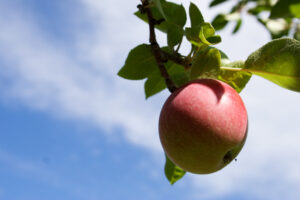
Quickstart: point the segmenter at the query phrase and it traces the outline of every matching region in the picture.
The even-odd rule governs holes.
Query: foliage
[[[300,27],[299,20],[295,20],[300,17],[300,0],[238,0],[228,13],[218,13],[211,23],[207,22],[198,8],[197,5],[191,2],[187,13],[183,5],[163,0],[142,0],[142,4],[138,6],[139,10],[133,14],[150,25],[150,44],[142,44],[132,49],[129,54],[124,65],[120,70],[118,75],[124,78],[132,80],[140,80],[145,79],[144,89],[146,98],[154,95],[167,88],[172,92],[171,86],[174,85],[178,88],[192,80],[202,78],[211,78],[220,80],[227,83],[233,87],[237,92],[241,92],[251,78],[252,74],[260,76],[284,88],[295,91],[300,92],[300,41]],[[250,55],[245,61],[230,61],[226,54],[213,46],[221,42],[221,37],[215,32],[224,29],[229,23],[235,23],[233,34],[238,32],[244,23],[242,17],[246,14],[253,16],[269,31],[272,39],[274,40],[268,43]],[[171,185],[184,176],[185,172],[177,166],[166,156],[165,174]],[[166,46],[161,49],[156,41],[154,28],[166,34],[167,42]],[[180,55],[180,47],[184,38],[189,42],[191,47],[188,55]],[[211,0],[210,7],[218,6],[233,1],[227,0]],[[293,36],[294,39],[290,38],[280,38],[284,36]],[[188,17],[190,20],[190,26],[186,26]]]
[[[166,154],[166,156],[165,173],[166,177],[169,181],[172,185],[173,184],[184,176],[186,172],[179,167],[174,164],[168,157]]]
[[[277,39],[270,42],[250,55],[247,59],[245,63],[245,68],[246,70],[269,80],[285,88],[296,91],[300,92],[300,42],[292,39],[285,38],[283,39]]]
[[[299,29],[295,30],[292,28],[300,24],[294,19],[300,17],[300,0],[238,0],[231,9],[228,13],[221,13],[216,16],[212,22],[216,30],[221,30],[225,28],[228,24],[232,23],[236,23],[233,33],[237,33],[242,24],[243,20],[243,15],[248,14],[256,18],[258,22],[262,24],[269,32],[272,39],[279,38],[283,36],[294,35],[294,39],[299,39],[298,35],[300,30]],[[233,2],[229,0],[213,0],[209,6],[212,7],[220,5],[224,3]]]

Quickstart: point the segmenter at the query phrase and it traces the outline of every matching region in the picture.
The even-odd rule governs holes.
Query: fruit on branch
[[[172,93],[165,103],[160,114],[159,125],[159,134],[162,145],[167,156],[177,165],[183,169],[192,173],[201,174],[206,174],[215,172],[221,169],[233,160],[241,150],[246,140],[248,126],[247,111],[241,98],[235,90],[227,84],[218,80],[210,79],[200,79],[191,82],[183,86]]]

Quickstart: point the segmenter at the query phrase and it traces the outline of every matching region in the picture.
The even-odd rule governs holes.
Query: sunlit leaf
[[[196,55],[195,55],[193,59],[192,66],[190,74],[191,79],[204,78],[216,78],[218,75],[220,69],[221,63],[221,55],[217,48],[207,48],[206,49],[202,51],[198,51]]]
[[[172,185],[184,176],[186,172],[182,169],[174,164],[167,156],[166,154],[165,172],[165,175],[169,181]]]
[[[206,38],[212,36],[214,36],[215,32],[215,30],[211,24],[209,23],[204,23],[201,25],[203,36]]]
[[[294,91],[300,92],[300,42],[294,39],[286,38],[282,38],[271,41],[253,53],[247,58],[245,65],[245,69],[250,72],[257,75],[267,79],[280,86]]]
[[[220,36],[215,36],[215,30],[211,24],[209,23],[203,23],[200,30],[199,37],[202,43],[206,44],[207,45],[211,45],[216,44],[222,41]]]
[[[218,76],[218,79],[223,81],[224,82],[225,82],[235,89],[239,94],[246,85],[250,79],[252,75],[251,73],[247,72],[239,71],[235,71],[231,69],[238,69],[243,68],[244,64],[244,62],[240,61],[235,61],[237,62],[233,62],[223,65],[225,66],[222,66]],[[226,69],[230,69],[231,70],[226,70]]]
[[[300,3],[296,4],[294,4],[290,5],[290,10],[293,15],[298,18],[300,18]]]

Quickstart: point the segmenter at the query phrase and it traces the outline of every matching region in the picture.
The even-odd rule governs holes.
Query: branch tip
[[[148,6],[149,4],[148,0],[142,0],[142,5],[138,7],[142,7],[142,9],[138,8],[141,10],[145,11],[146,15],[147,14],[149,26],[149,33],[150,31],[149,39],[152,49],[154,55],[161,74],[161,75],[165,80],[166,85],[168,89],[171,93],[175,91],[177,88],[175,84],[170,77],[170,76],[164,64],[168,61],[168,59],[165,55],[163,51],[161,49],[156,39],[155,30],[155,25],[157,25],[163,22],[165,20],[163,19],[156,20],[153,16],[151,10]]]

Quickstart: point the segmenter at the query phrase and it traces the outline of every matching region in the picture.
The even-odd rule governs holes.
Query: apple
[[[246,108],[239,94],[230,86],[222,81],[211,79],[200,79],[191,82],[179,88],[173,93],[169,97],[164,104],[160,114],[159,123],[159,134],[162,145],[165,152],[172,162],[188,172],[199,174],[207,174],[215,172],[223,168],[235,158],[241,150],[246,140],[248,127],[248,120]]]

